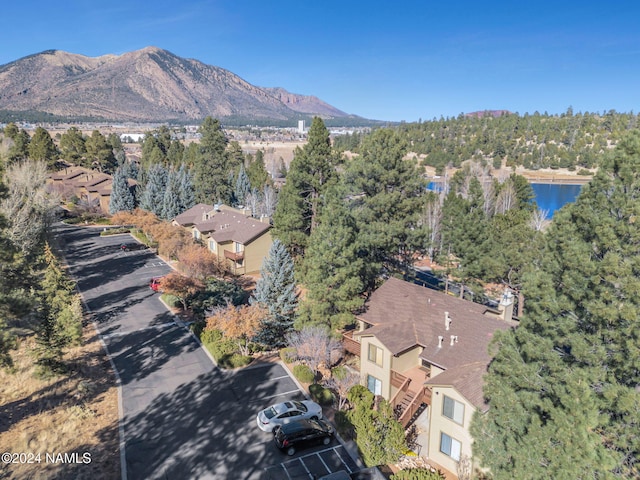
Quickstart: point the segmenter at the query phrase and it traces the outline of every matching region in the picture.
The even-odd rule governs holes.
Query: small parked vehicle
[[[142,250],[147,248],[148,247],[144,244],[136,242],[130,242],[128,243],[124,243],[120,245],[120,249],[124,252],[138,250]]]
[[[299,449],[305,448],[320,443],[327,446],[332,440],[335,433],[333,428],[329,423],[324,420],[303,419],[297,421],[285,424],[275,429],[274,434],[274,441],[277,447],[287,454],[292,455]]]
[[[306,418],[318,419],[322,419],[322,407],[313,401],[304,401],[287,401],[273,405],[259,412],[256,419],[257,424],[260,429],[266,432],[272,432],[277,427],[290,422]]]
[[[149,287],[155,292],[159,292],[160,290],[161,281],[162,277],[153,277],[149,282]]]

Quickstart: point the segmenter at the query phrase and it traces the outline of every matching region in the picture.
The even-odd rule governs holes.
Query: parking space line
[[[275,397],[279,396],[288,395],[293,393],[297,393],[301,392],[297,389],[286,392],[263,397],[261,397],[260,400],[264,400]]]
[[[275,377],[270,379],[267,380],[269,381],[273,381],[278,380],[284,378],[289,378],[289,375],[285,375],[287,374],[280,376],[279,377]]]
[[[324,461],[319,453],[316,453],[316,454],[326,469],[328,473],[331,473],[331,470]]]
[[[291,478],[289,474],[288,475],[288,471],[284,464],[285,463],[282,463],[280,464],[284,471],[285,471],[285,475],[286,474],[288,479],[291,480]]]
[[[302,457],[298,458],[298,459],[302,465],[304,469],[312,480],[314,478],[313,476],[302,459]]]
[[[342,463],[344,464],[348,471],[348,473],[353,473],[352,469],[349,466],[344,460],[340,454],[337,450],[338,447],[334,447],[333,449],[335,453]]]

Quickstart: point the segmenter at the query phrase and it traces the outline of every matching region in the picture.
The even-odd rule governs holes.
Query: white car
[[[285,402],[273,405],[259,412],[256,419],[258,427],[265,432],[273,432],[276,427],[283,425],[289,422],[307,418],[314,419],[322,419],[322,410],[321,406],[314,402],[310,401],[287,401]]]

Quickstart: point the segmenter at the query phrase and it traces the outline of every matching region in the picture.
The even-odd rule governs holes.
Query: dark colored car
[[[327,422],[323,420],[302,419],[297,421],[285,424],[275,429],[274,434],[274,441],[277,447],[289,455],[293,455],[297,450],[320,443],[327,445],[330,443],[335,433],[333,427]]]

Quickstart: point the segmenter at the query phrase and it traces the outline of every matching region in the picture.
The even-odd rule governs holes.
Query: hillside
[[[200,120],[207,116],[219,118],[242,118],[260,120],[296,120],[303,113],[309,115],[320,115],[327,118],[348,117],[345,113],[314,97],[290,94],[281,88],[265,89],[254,86],[231,72],[222,68],[205,64],[197,60],[182,58],[157,47],[149,47],[120,55],[91,57],[55,50],[51,50],[25,57],[0,67],[0,109],[9,111],[44,112],[61,117],[78,118],[97,118],[111,120],[143,122]]]

